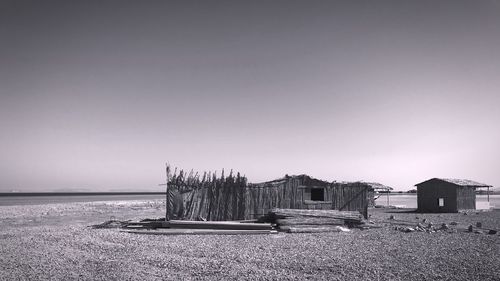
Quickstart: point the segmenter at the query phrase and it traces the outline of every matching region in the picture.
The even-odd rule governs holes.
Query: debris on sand
[[[449,228],[449,227],[446,223],[442,223],[440,230],[448,230]]]
[[[95,229],[103,229],[118,228],[122,228],[127,226],[130,222],[130,221],[109,220],[108,220],[100,224],[89,226]]]
[[[426,225],[422,223],[418,223],[415,227],[403,226],[397,226],[394,228],[395,230],[407,233],[412,232],[416,232],[414,231],[420,232],[435,233],[433,232],[444,231],[450,233],[457,233],[456,229],[453,229],[449,227],[446,223],[442,223],[440,227],[435,226],[430,222]]]
[[[261,223],[243,223],[236,221],[190,221],[172,220],[168,221],[155,219],[147,219],[140,221],[124,221],[110,220],[98,225],[91,226],[98,229],[107,228],[122,228],[124,232],[144,234],[170,235],[191,234],[267,234],[276,233],[271,224]]]
[[[411,232],[415,232],[417,230],[411,227],[396,226],[395,229],[396,230],[407,233]]]
[[[349,227],[369,228],[358,212],[350,211],[326,210],[315,210],[293,209],[273,209],[262,220],[276,225],[279,230],[291,233],[308,233],[331,232],[345,232],[349,231]]]

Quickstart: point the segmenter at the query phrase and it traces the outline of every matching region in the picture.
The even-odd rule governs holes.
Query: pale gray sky
[[[269,180],[288,174],[304,173],[326,180],[357,180],[376,181],[404,190],[431,177],[465,178],[500,186],[500,5],[498,1],[442,1],[30,1],[0,1],[0,191],[19,190],[42,191],[70,188],[97,190],[121,189],[160,190],[156,185],[164,180],[164,163],[200,170],[234,169],[246,175],[252,183]]]

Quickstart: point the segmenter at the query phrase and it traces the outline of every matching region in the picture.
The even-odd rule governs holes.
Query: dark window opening
[[[312,189],[311,190],[311,200],[314,201],[324,201],[324,189],[322,188],[314,188]]]

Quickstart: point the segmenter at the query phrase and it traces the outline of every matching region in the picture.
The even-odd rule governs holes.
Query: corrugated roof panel
[[[489,185],[466,179],[462,179],[442,178],[432,178],[432,179],[416,184],[416,186],[420,185],[427,182],[434,180],[437,180],[446,182],[454,184],[460,186],[479,187],[491,187],[491,185]]]
[[[466,179],[457,179],[443,178],[439,178],[440,180],[448,182],[454,184],[462,186],[467,186],[482,187],[486,187],[491,186],[486,184],[485,184]]]

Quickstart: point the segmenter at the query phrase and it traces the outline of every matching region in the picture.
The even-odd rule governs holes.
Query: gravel
[[[100,223],[111,218],[122,220],[161,217],[164,213],[163,201],[102,202],[0,207],[0,280],[233,280],[412,280],[500,280],[500,235],[477,234],[466,230],[468,226],[481,222],[485,233],[490,229],[500,229],[500,212],[496,211],[461,214],[415,214],[405,210],[383,209],[370,209],[371,220],[378,227],[367,230],[354,229],[349,232],[258,235],[185,235],[173,236],[137,235],[121,232],[117,229],[91,229],[88,225]],[[415,226],[425,220],[439,226],[444,222],[457,232],[438,231],[433,233],[421,232],[406,233],[395,230],[395,226]]]

